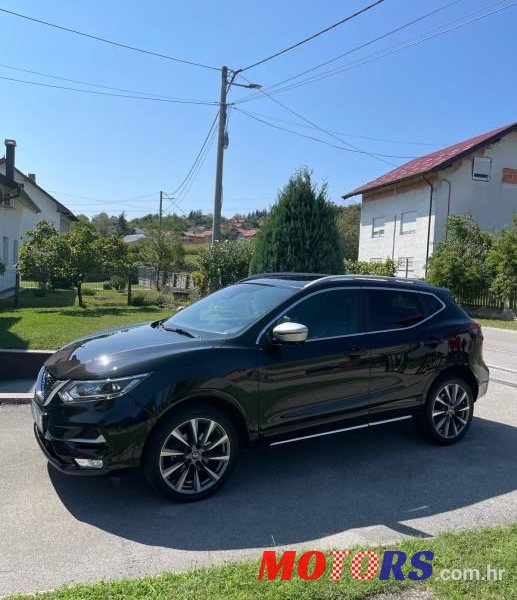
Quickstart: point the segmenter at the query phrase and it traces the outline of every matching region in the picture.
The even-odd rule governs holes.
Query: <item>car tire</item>
[[[417,426],[428,440],[439,445],[451,445],[460,441],[466,434],[471,426],[474,410],[474,396],[470,385],[463,379],[459,377],[445,377],[438,380],[434,383],[429,391],[424,408],[416,417]]]
[[[142,463],[144,474],[150,485],[158,492],[169,499],[181,502],[191,502],[203,499],[216,492],[226,481],[230,475],[237,457],[239,441],[235,426],[231,419],[222,411],[209,405],[192,403],[172,411],[156,426],[146,446]]]

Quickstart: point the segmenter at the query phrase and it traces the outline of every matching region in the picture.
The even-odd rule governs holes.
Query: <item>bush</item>
[[[113,285],[112,285],[111,281],[104,281],[102,286],[103,290],[111,290],[113,289]]]
[[[146,300],[145,294],[141,293],[134,293],[132,296],[131,300],[131,304],[134,306],[144,306],[146,305],[145,298]]]
[[[394,276],[396,271],[397,266],[394,260],[390,258],[386,258],[386,260],[382,262],[374,262],[346,260],[344,260],[345,268],[345,272],[348,274],[376,275],[381,276]]]
[[[226,286],[236,282],[248,276],[250,262],[254,249],[254,245],[252,241],[238,241],[226,240],[215,244],[204,249],[199,255],[199,272],[194,275],[194,279],[196,285],[200,285],[199,291],[201,295],[205,295]]]
[[[456,300],[464,300],[477,297],[488,289],[493,279],[493,270],[486,260],[492,245],[492,236],[488,233],[482,231],[473,215],[469,213],[463,216],[449,216],[447,238],[440,243],[428,262],[427,269],[427,279],[431,284],[448,288]]]
[[[111,281],[113,288],[117,290],[118,291],[124,291],[126,288],[126,280],[123,276],[115,275],[111,277]]]
[[[83,296],[95,296],[96,294],[96,293],[95,289],[89,288],[83,288],[82,293]]]

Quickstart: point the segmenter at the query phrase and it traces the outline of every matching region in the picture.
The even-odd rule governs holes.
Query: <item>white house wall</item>
[[[411,190],[401,194],[392,194],[376,200],[364,201],[362,205],[359,250],[359,261],[369,261],[373,259],[400,258],[413,258],[414,266],[414,277],[422,277],[426,257],[430,188],[425,184],[420,188]],[[416,211],[416,232],[401,234],[401,213]],[[375,217],[385,217],[385,227],[384,236],[379,238],[372,237],[372,222]],[[434,223],[434,214],[431,223],[431,238],[433,233]]]
[[[450,215],[464,215],[468,210],[474,214],[483,230],[496,231],[509,226],[512,221],[512,214],[517,212],[517,132],[512,132],[497,142],[455,163],[451,167],[429,177],[434,186],[431,220],[429,250],[430,256],[438,242],[444,239],[446,231],[450,181]],[[427,248],[430,187],[423,181],[417,181],[413,187],[400,184],[377,195],[373,192],[373,199],[363,197],[359,249],[359,260],[369,260],[390,257],[396,259],[410,257],[414,258],[414,277],[423,277]],[[477,181],[472,179],[472,162],[474,156],[490,157],[492,162],[490,181]],[[414,234],[400,234],[401,213],[410,211],[417,211],[416,230]],[[374,218],[385,216],[385,232],[382,238],[372,238],[372,222]],[[515,183],[503,183],[503,168],[516,169]]]

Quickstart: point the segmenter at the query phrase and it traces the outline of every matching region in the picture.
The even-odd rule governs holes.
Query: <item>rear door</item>
[[[441,359],[436,351],[440,341],[429,325],[429,319],[444,307],[443,303],[433,295],[419,290],[414,291],[401,288],[372,288],[367,288],[369,345],[371,350],[370,395],[370,413],[385,414],[393,410],[405,412],[422,402],[427,372],[435,366],[434,362]]]
[[[308,327],[308,338],[304,343],[287,344],[271,343],[267,330],[260,339],[259,366],[259,415],[262,433],[267,436],[312,427],[324,426],[334,422],[368,414],[369,365],[365,331],[363,291],[359,288],[342,287],[318,291],[298,301],[276,318],[269,328],[269,333],[276,324],[285,321],[300,323]]]

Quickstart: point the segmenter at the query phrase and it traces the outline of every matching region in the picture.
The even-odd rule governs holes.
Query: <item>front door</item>
[[[268,436],[313,427],[324,427],[331,423],[368,414],[369,360],[368,336],[364,335],[363,291],[359,288],[342,287],[318,291],[297,302],[279,316],[260,340],[259,365],[259,422],[263,436]],[[275,325],[284,321],[303,324],[308,327],[308,336],[305,342],[293,344],[273,342],[269,334]]]

